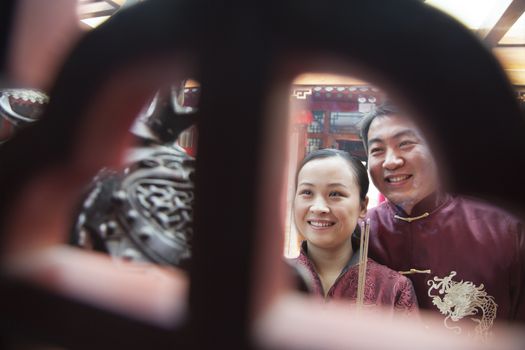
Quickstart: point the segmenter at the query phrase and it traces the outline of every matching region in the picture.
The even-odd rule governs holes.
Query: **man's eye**
[[[406,140],[407,141],[403,141],[400,143],[400,147],[404,147],[414,145],[415,143],[414,141]]]
[[[383,150],[382,148],[374,147],[376,148],[372,148],[370,151],[371,154],[376,154],[382,152]]]

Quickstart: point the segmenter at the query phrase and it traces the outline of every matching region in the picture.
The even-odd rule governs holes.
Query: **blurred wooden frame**
[[[71,348],[158,348],[176,347],[200,349],[253,348],[252,328],[275,305],[286,291],[286,272],[281,260],[283,218],[281,196],[285,159],[281,151],[286,140],[287,90],[294,76],[304,71],[361,72],[363,78],[390,92],[418,118],[447,172],[455,191],[482,196],[519,213],[524,209],[525,187],[519,187],[523,177],[515,169],[525,169],[525,122],[517,104],[510,83],[494,57],[470,32],[449,18],[417,1],[394,2],[390,0],[304,2],[300,0],[274,1],[231,1],[220,4],[214,1],[181,0],[177,1],[148,1],[121,12],[83,38],[66,61],[52,91],[51,102],[42,123],[25,131],[0,149],[0,238],[8,236],[7,224],[14,213],[11,206],[44,171],[76,165],[75,150],[90,156],[89,150],[76,149],[79,137],[87,137],[83,125],[104,129],[104,120],[87,121],[89,108],[103,99],[99,94],[123,66],[141,69],[160,56],[192,57],[195,68],[191,73],[202,85],[198,124],[199,134],[196,186],[194,257],[191,270],[187,317],[170,327],[161,327],[51,292],[28,281],[3,273],[0,282],[1,336],[32,339]],[[402,348],[438,346],[440,338],[415,337],[411,328],[395,338],[387,326],[382,337],[350,338],[339,332],[325,348],[337,348],[338,340],[375,344],[392,339]],[[294,346],[303,333],[313,344],[332,332],[314,319],[301,318],[302,329],[293,328],[293,322],[286,323],[294,337],[280,343],[280,347]],[[128,106],[114,105],[117,118],[112,125],[126,127],[132,118]],[[373,323],[348,323],[371,336]],[[309,306],[289,303],[291,314],[302,315]],[[225,87],[226,80],[230,86],[250,86],[239,100],[236,91]],[[124,139],[113,140],[108,132],[103,140],[105,145],[123,145]],[[87,171],[77,175],[86,179],[98,160],[93,158]],[[488,159],[499,165],[498,171],[486,171]],[[319,29],[305,37],[304,30],[315,25]],[[492,147],[486,147],[486,135],[492,135]],[[339,320],[347,317],[334,310],[330,311]],[[431,74],[421,74],[429,65],[434,67]],[[235,124],[245,132],[240,134],[230,126]],[[20,162],[21,157],[31,155],[30,161]],[[125,95],[130,86],[119,86]],[[508,187],[496,184],[517,184]]]

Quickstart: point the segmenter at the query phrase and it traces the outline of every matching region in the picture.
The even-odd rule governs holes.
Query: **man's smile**
[[[409,174],[401,174],[399,175],[389,175],[384,178],[387,183],[394,185],[400,185],[404,184],[407,180],[413,177],[413,175]]]

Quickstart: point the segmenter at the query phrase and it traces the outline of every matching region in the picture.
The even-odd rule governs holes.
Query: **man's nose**
[[[329,212],[329,208],[325,200],[321,197],[317,197],[310,207],[310,212],[317,214],[327,213]]]
[[[390,170],[394,170],[400,167],[404,164],[404,159],[397,154],[398,153],[393,150],[391,150],[386,152],[385,160],[384,160],[383,164],[383,168]]]

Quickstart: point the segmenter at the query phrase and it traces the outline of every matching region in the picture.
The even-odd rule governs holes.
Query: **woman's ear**
[[[369,198],[367,195],[363,201],[361,201],[361,211],[359,217],[363,219],[366,217],[368,202],[369,202]]]

